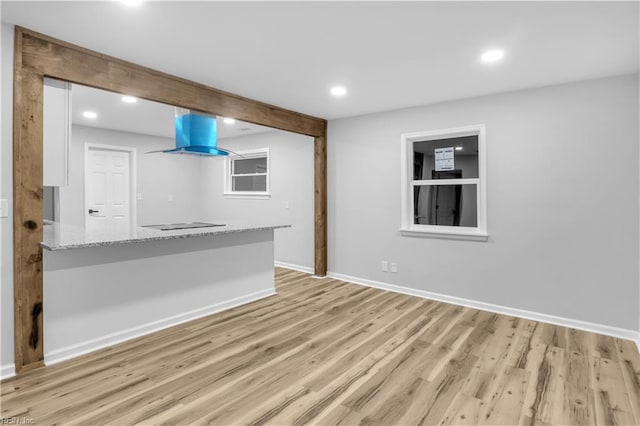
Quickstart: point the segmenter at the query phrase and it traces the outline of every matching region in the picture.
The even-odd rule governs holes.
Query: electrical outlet
[[[390,269],[392,273],[397,273],[398,269],[398,266],[396,262],[392,262],[390,266],[392,267]]]
[[[167,197],[168,202],[172,202],[174,200],[174,196],[171,194],[170,193]]]
[[[289,200],[285,201],[284,206],[285,209],[289,209],[290,207],[289,201],[287,201]]]
[[[381,269],[383,272],[387,272],[388,270],[388,262],[386,261],[381,261]]]
[[[143,196],[142,193],[137,193],[137,200],[143,200]]]
[[[8,204],[8,200],[6,199],[1,199],[0,202],[0,218],[8,218],[9,213]]]

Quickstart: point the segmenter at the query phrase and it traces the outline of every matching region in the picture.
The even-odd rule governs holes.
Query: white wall
[[[207,159],[189,155],[144,154],[149,151],[172,148],[175,144],[174,139],[76,125],[72,126],[72,138],[70,154],[69,186],[60,188],[60,222],[84,227],[84,143],[135,147],[137,151],[137,192],[142,195],[142,200],[137,200],[137,225],[156,224],[203,220],[203,202],[201,198],[202,189],[200,170],[207,163]],[[168,201],[169,194],[173,197],[173,201]]]
[[[12,160],[12,118],[13,96],[13,61],[14,27],[3,23],[1,30],[1,84],[0,88],[1,102],[0,187],[0,198],[8,200],[9,209],[12,213]],[[0,279],[0,376],[13,374],[14,349],[13,340],[13,239],[13,229],[12,214],[7,218],[0,219],[0,242],[1,246]]]
[[[632,330],[638,330],[639,305],[638,194],[638,74],[489,96],[333,121],[328,128],[328,176],[329,270],[334,273],[572,319]],[[400,236],[400,134],[477,124],[487,124],[488,243]],[[398,274],[380,272],[380,260],[398,262]]]
[[[275,261],[313,268],[314,263],[314,221],[313,138],[282,131],[273,131],[248,136],[220,139],[219,146],[235,151],[268,147],[270,151],[270,199],[231,199],[223,197],[224,179],[224,161],[220,159],[211,159],[211,165],[202,169],[202,180],[205,186],[203,197],[206,203],[204,211],[207,218],[222,219],[232,218],[241,221],[250,221],[258,219],[271,223],[281,223],[292,224],[291,228],[275,230]]]

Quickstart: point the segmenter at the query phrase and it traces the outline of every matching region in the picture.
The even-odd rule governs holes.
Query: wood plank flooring
[[[640,425],[640,356],[633,342],[350,284],[330,279],[316,280],[300,272],[276,269],[278,295],[165,330],[59,364],[32,371],[0,383],[1,418],[33,419],[33,424],[118,425],[142,424],[293,425]]]

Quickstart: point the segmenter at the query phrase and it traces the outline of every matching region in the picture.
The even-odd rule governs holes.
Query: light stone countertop
[[[40,245],[45,249],[52,251],[103,246],[181,238],[187,238],[240,232],[268,230],[291,227],[291,225],[283,224],[232,224],[228,221],[215,221],[204,220],[200,222],[215,223],[226,223],[225,226],[208,227],[165,231],[142,227],[137,227],[125,232],[110,231],[106,232],[89,232],[84,228],[46,221],[43,230],[43,241]]]

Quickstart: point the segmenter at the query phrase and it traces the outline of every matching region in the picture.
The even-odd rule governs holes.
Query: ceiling
[[[139,99],[134,104],[124,103],[121,95],[106,91],[75,84],[73,84],[71,92],[72,122],[74,124],[171,138],[175,138],[175,107],[151,101]],[[227,124],[221,119],[217,119],[217,134],[219,139],[268,131],[272,131],[273,129],[253,124],[237,121],[233,124]],[[93,111],[99,116],[95,119],[89,119],[82,116],[84,111]]]
[[[639,45],[638,2],[306,2],[146,2],[135,8],[116,2],[19,2],[1,1],[2,20],[129,61],[251,98],[327,119],[333,119],[500,92],[637,72]],[[492,65],[480,64],[481,52],[492,48],[505,49],[505,59]],[[330,86],[345,85],[349,93],[338,100],[329,94]]]

